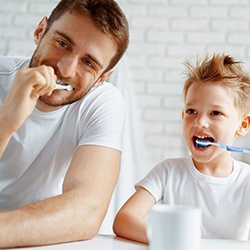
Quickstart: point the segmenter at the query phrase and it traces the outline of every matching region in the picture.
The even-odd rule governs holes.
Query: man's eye
[[[185,113],[190,114],[196,114],[197,112],[193,109],[189,109],[185,111],[187,112]]]
[[[93,67],[92,63],[88,60],[84,59],[83,61],[87,66],[92,67]]]
[[[213,111],[212,110],[211,115],[215,116],[219,116],[223,114],[222,113],[218,111]]]
[[[60,45],[61,46],[65,48],[67,48],[68,47],[66,43],[60,40],[58,40],[58,42]]]

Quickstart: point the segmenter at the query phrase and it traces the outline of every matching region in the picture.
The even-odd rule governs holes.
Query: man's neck
[[[54,106],[48,105],[42,101],[38,99],[36,106],[37,109],[42,112],[51,112],[59,109],[63,107],[64,106]]]

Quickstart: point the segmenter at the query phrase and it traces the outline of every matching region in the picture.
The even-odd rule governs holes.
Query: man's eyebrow
[[[100,70],[103,69],[103,65],[95,58],[91,55],[89,54],[86,55],[86,56],[96,63],[99,67]]]
[[[62,37],[67,40],[73,45],[75,45],[75,42],[66,34],[60,31],[55,31],[56,34]]]
[[[60,31],[57,31],[56,29],[55,33],[60,36],[67,40],[68,41],[74,46],[75,46],[75,42],[66,34]],[[96,58],[89,54],[87,54],[87,57],[91,59],[93,61],[98,65],[100,69],[103,69],[103,66]]]

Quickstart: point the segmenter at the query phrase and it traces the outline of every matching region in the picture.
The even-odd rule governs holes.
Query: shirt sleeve
[[[125,120],[125,103],[123,98],[119,91],[112,85],[108,83],[106,83],[91,90],[86,97],[82,104],[84,111],[81,116],[80,127],[81,128],[80,135],[80,140],[78,146],[83,145],[97,145],[109,147],[117,149],[121,151],[122,149],[122,143],[123,131]]]
[[[162,162],[157,165],[140,181],[135,185],[135,187],[136,191],[139,187],[143,187],[144,188],[149,192],[150,192],[155,199],[157,203],[163,199],[164,191],[166,187],[166,182],[168,171],[166,164],[166,163]]]

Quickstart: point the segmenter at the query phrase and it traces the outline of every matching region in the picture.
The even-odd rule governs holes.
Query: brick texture
[[[198,54],[202,56],[206,53],[225,52],[244,62],[246,69],[250,69],[250,51],[249,47],[250,41],[250,1],[245,0],[143,0],[117,0],[121,7],[127,15],[130,25],[131,40],[127,54],[130,64],[144,133],[144,141],[146,148],[149,168],[153,167],[156,163],[167,157],[180,157],[188,154],[182,135],[182,122],[181,118],[182,102],[183,66],[183,62],[187,59],[194,61]],[[57,4],[58,0],[0,0],[0,54],[9,55],[31,55],[35,47],[33,40],[33,30],[44,15],[49,15],[53,7]],[[248,136],[239,140],[235,145],[250,146]],[[239,159],[250,162],[249,155],[233,155]]]

